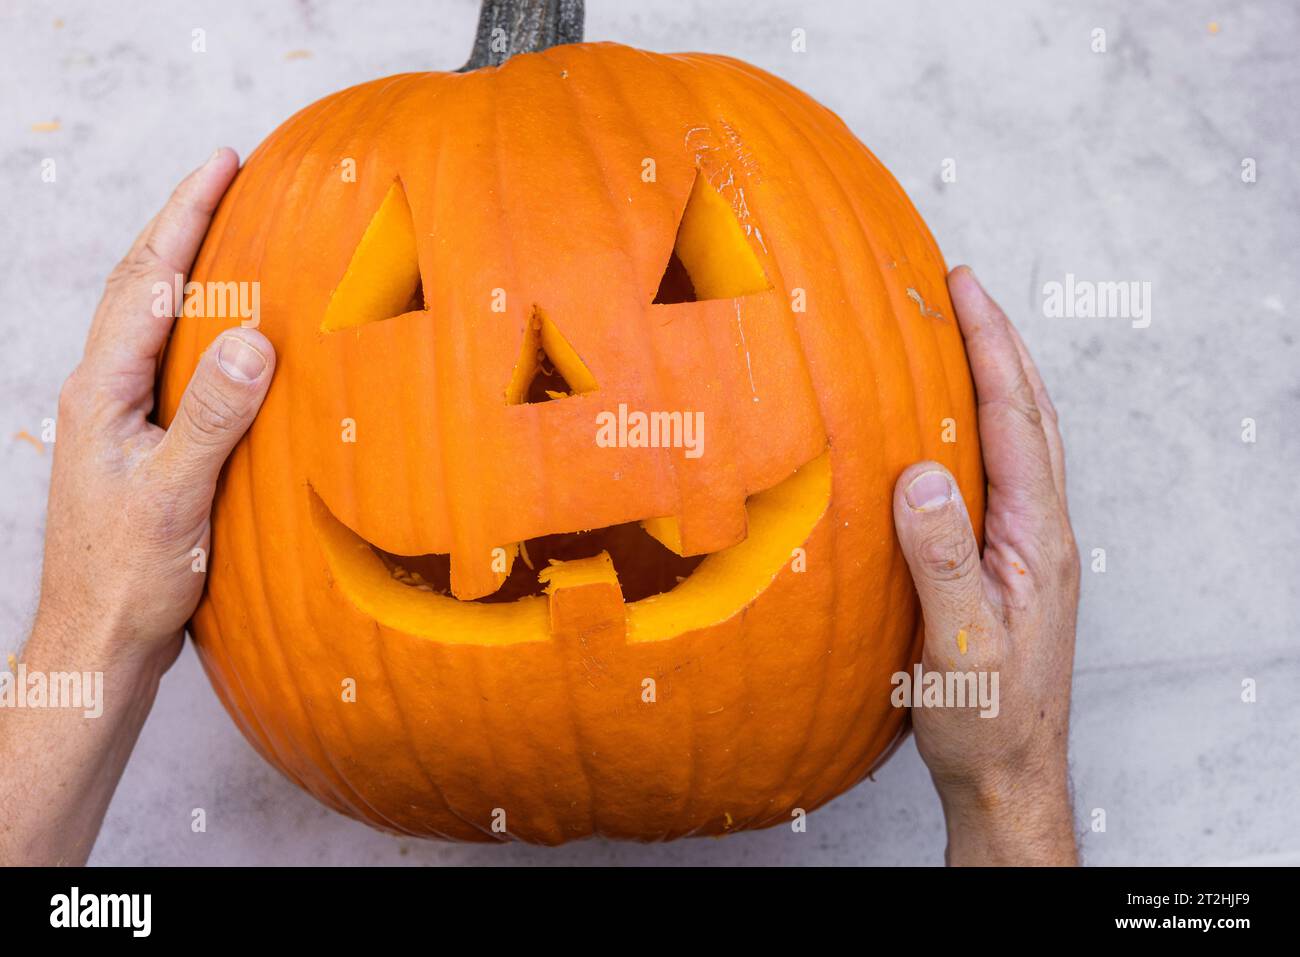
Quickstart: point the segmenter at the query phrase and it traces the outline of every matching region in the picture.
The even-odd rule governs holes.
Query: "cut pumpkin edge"
[[[757,600],[794,558],[795,550],[805,545],[829,509],[832,489],[829,449],[778,484],[750,496],[746,502],[749,532],[742,542],[710,555],[673,590],[626,604],[626,640],[630,643],[664,640],[721,624],[741,613]],[[369,543],[337,518],[315,491],[309,488],[311,520],[333,582],[356,609],[390,630],[442,643],[495,646],[551,640],[548,598],[534,595],[509,603],[479,603],[414,589],[396,581]]]

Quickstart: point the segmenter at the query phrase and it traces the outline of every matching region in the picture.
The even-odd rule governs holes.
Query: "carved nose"
[[[534,305],[525,332],[519,358],[506,391],[507,403],[513,405],[544,402],[596,391],[597,385],[595,378],[556,325],[538,306]]]

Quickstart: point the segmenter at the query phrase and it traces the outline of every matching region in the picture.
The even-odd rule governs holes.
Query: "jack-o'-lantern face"
[[[792,89],[742,64],[708,57],[659,57],[610,45],[580,45],[517,58],[498,70],[394,77],[335,95],[291,119],[250,158],[218,214],[193,279],[260,282],[261,328],[276,346],[279,370],[261,415],[228,466],[217,499],[209,587],[192,627],[205,664],[226,704],[264,755],[330,805],[385,828],[425,835],[492,839],[493,809],[504,809],[509,836],[549,843],[589,834],[650,838],[764,825],[828,799],[863,775],[899,732],[904,716],[888,706],[889,675],[912,663],[918,614],[889,520],[893,479],[906,463],[929,456],[949,464],[970,494],[981,488],[970,389],[936,250],[898,187],[835,119]],[[230,319],[181,319],[164,370],[160,406],[167,421],[201,349]],[[945,417],[966,425],[958,445],[938,441]]]
[[[336,582],[356,605],[390,628],[447,642],[489,643],[545,640],[556,628],[610,628],[634,641],[662,639],[727,620],[751,604],[803,544],[830,501],[827,441],[784,291],[773,287],[741,222],[753,228],[748,211],[728,203],[690,153],[681,149],[664,160],[666,183],[643,183],[634,163],[633,179],[667,204],[650,200],[629,215],[632,250],[607,247],[608,225],[556,209],[609,215],[578,177],[554,185],[551,213],[520,215],[519,232],[577,232],[544,244],[521,262],[509,247],[480,249],[470,275],[443,233],[460,236],[475,226],[466,217],[488,200],[463,195],[464,206],[446,212],[428,208],[418,187],[406,188],[400,173],[381,198],[323,312],[311,402],[327,434],[346,420],[357,430],[344,441],[317,444],[310,477],[314,527]],[[393,391],[388,375],[420,386]],[[452,222],[421,231],[415,221]],[[395,492],[410,508],[390,508]]]

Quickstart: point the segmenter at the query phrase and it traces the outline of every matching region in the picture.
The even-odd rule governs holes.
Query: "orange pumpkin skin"
[[[862,779],[905,733],[907,713],[890,705],[891,677],[919,659],[921,616],[890,517],[893,485],[905,465],[934,458],[954,472],[980,535],[984,491],[972,387],[938,249],[899,185],[836,116],[784,82],[736,60],[706,55],[656,55],[611,44],[577,44],[514,58],[498,69],[394,76],[338,93],[294,115],[251,156],[217,213],[191,279],[260,282],[260,327],[278,350],[276,377],[259,418],[229,461],[216,495],[207,589],[190,631],[220,699],[261,755],[330,807],[384,829],[417,836],[554,843],[592,835],[649,840],[771,826],[825,803]],[[729,613],[725,596],[675,605],[686,630],[629,603],[626,622],[606,581],[529,600],[530,631],[448,627],[466,601],[410,632],[378,618],[323,545],[320,503],[351,532],[396,554],[450,553],[466,595],[476,593],[479,555],[536,536],[671,516],[699,551],[723,553],[760,523],[745,499],[813,469],[828,462],[829,499],[779,566],[734,572],[764,580]],[[727,202],[771,288],[688,303],[652,304],[697,175]],[[365,231],[397,181],[414,222],[425,309],[327,332],[321,326]],[[595,379],[595,391],[538,404],[504,401],[534,315],[551,320]],[[632,409],[704,411],[706,454],[691,459],[677,449],[597,448],[593,416],[623,403]],[[202,349],[237,318],[180,318],[160,376],[160,422],[169,423]],[[956,422],[956,442],[941,441],[946,419]]]

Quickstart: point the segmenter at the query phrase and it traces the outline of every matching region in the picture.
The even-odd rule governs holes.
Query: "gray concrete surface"
[[[1084,557],[1105,548],[1106,573],[1084,572],[1072,738],[1073,774],[1081,829],[1103,808],[1106,832],[1083,832],[1085,858],[1095,864],[1300,862],[1300,838],[1289,813],[1299,787],[1300,471],[1300,356],[1295,319],[1300,297],[1300,113],[1300,9],[1292,0],[1127,2],[762,2],[751,0],[618,3],[589,2],[588,35],[662,51],[689,49],[734,54],[790,79],[838,112],[904,183],[952,262],[971,261],[1018,321],[1058,402],[1069,449],[1071,508]],[[478,4],[435,0],[153,4],[9,1],[0,12],[0,476],[0,654],[18,648],[34,610],[50,455],[12,436],[54,414],[58,384],[75,363],[105,275],[178,178],[222,142],[246,152],[290,113],[326,93],[382,74],[459,65],[469,49]],[[109,814],[94,863],[940,863],[944,843],[939,805],[910,743],[877,776],[811,817],[808,834],[777,831],[648,847],[591,842],[557,850],[453,846],[390,838],[325,811],[260,761],[222,712],[189,648],[168,678]],[[1124,319],[1045,318],[1040,288],[1071,273],[1083,279],[1151,282],[1152,324],[1140,330]],[[207,809],[208,833],[190,833],[191,808]],[[192,29],[206,29],[207,53],[191,53]],[[791,52],[792,29],[807,30],[807,53]],[[1242,679],[1256,679],[1258,702],[1242,703]],[[41,161],[56,159],[57,182],[41,182]],[[1242,442],[1242,419],[1257,421],[1257,442]],[[1107,52],[1091,52],[1093,29],[1106,30]],[[1242,182],[1243,158],[1256,160],[1257,181]],[[956,159],[956,182],[942,180],[944,159]]]

